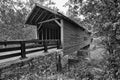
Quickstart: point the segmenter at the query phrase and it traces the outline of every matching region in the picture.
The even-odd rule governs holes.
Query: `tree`
[[[106,68],[104,74],[104,75],[108,75],[106,76],[108,77],[104,76],[104,79],[109,78],[109,80],[116,79],[114,80],[118,80],[120,75],[120,71],[119,73],[120,67],[119,69],[120,65],[120,61],[119,46],[120,42],[119,44],[120,28],[120,1],[118,0],[70,0],[69,5],[73,5],[71,9],[70,7],[70,11],[73,13],[74,11],[74,14],[73,16],[75,17],[79,15],[84,15],[85,19],[82,22],[86,24],[87,22],[87,25],[92,25],[90,26],[94,34],[93,38],[94,37],[100,37],[102,41],[101,43],[107,51],[109,53],[105,53],[105,55],[108,55],[106,59]],[[75,14],[75,12],[76,12],[78,13]]]
[[[26,16],[27,16],[33,7],[35,3],[37,3],[43,5],[43,4],[47,5],[54,4],[50,1],[52,0],[0,0],[0,40],[19,40],[17,39],[23,40],[27,38],[23,35],[27,35],[27,37],[29,36],[30,32],[29,30],[29,32],[25,32],[24,28],[29,26],[25,25]],[[48,3],[45,3],[46,2]],[[32,31],[32,28],[31,29]]]

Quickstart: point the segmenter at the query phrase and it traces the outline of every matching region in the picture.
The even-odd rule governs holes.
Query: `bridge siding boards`
[[[63,41],[64,45],[63,43],[64,49],[65,50],[63,50],[65,54],[73,53],[74,52],[80,50],[80,48],[81,48],[89,44],[90,43],[86,44],[86,42],[88,41],[84,40],[84,36],[85,37],[89,38],[90,36],[90,35],[79,27],[74,25],[74,24],[69,23],[68,21],[64,20],[64,21],[63,25],[64,23],[63,30],[63,36],[64,34],[63,38],[64,42]]]

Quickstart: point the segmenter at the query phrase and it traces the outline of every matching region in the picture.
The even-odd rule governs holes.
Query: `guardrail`
[[[8,46],[9,45],[20,45],[15,47],[10,47],[0,48],[0,54],[4,54],[1,52],[6,52],[19,50],[22,52],[12,53],[13,54],[0,55],[0,60],[3,59],[11,58],[12,57],[21,56],[22,59],[26,58],[26,54],[27,54],[39,51],[43,51],[44,49],[44,52],[47,52],[48,49],[56,48],[59,49],[61,44],[60,41],[61,40],[28,40],[24,41],[4,41],[0,42],[0,45]],[[27,51],[26,49],[32,49],[33,48],[38,48],[40,49],[32,50]]]

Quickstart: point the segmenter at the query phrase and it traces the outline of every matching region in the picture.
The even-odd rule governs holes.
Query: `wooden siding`
[[[88,37],[90,37],[87,32],[84,32],[86,31],[82,29],[78,26],[76,26],[72,24],[67,21],[64,20],[63,23],[64,24],[63,29],[63,37],[64,41],[63,44],[64,42],[63,47],[64,54],[69,54],[74,52],[85,46],[90,43],[90,38]]]

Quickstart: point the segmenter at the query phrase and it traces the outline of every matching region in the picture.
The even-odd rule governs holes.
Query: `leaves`
[[[70,0],[69,6],[70,5],[73,5],[71,6],[70,6],[69,11],[72,15],[69,16],[76,17],[79,15],[83,15],[85,18],[82,22],[82,24],[86,24],[87,28],[89,24],[91,28],[90,28],[93,33],[93,37],[98,37],[102,40],[101,41],[100,45],[103,45],[109,53],[105,53],[106,56],[107,54],[107,58],[105,60],[106,64],[103,65],[107,66],[102,70],[106,70],[105,71],[101,77],[102,80],[104,79],[107,80],[107,79],[111,80],[110,78],[117,80],[118,80],[120,75],[119,72],[120,68],[117,66],[120,66],[120,58],[119,53],[120,53],[118,49],[119,49],[120,43],[119,44],[120,36],[120,5],[120,0],[87,0],[80,2],[76,3],[75,4],[76,0]],[[114,62],[110,62],[114,60]],[[74,13],[77,12],[79,13]],[[77,9],[76,7],[77,5]]]
[[[28,26],[27,26],[24,24],[26,16],[27,16],[33,7],[34,4],[37,3],[42,4],[42,6],[45,1],[50,1],[48,0],[28,0],[24,1],[20,0],[0,0],[0,40],[12,40],[23,39],[27,39],[28,37],[29,36],[33,34],[34,33],[29,32],[31,31],[26,32],[24,29],[26,27],[30,27]],[[52,1],[51,4],[53,4]],[[31,30],[33,30],[32,27]],[[30,38],[33,39],[33,37]],[[25,36],[26,34],[26,38]]]

